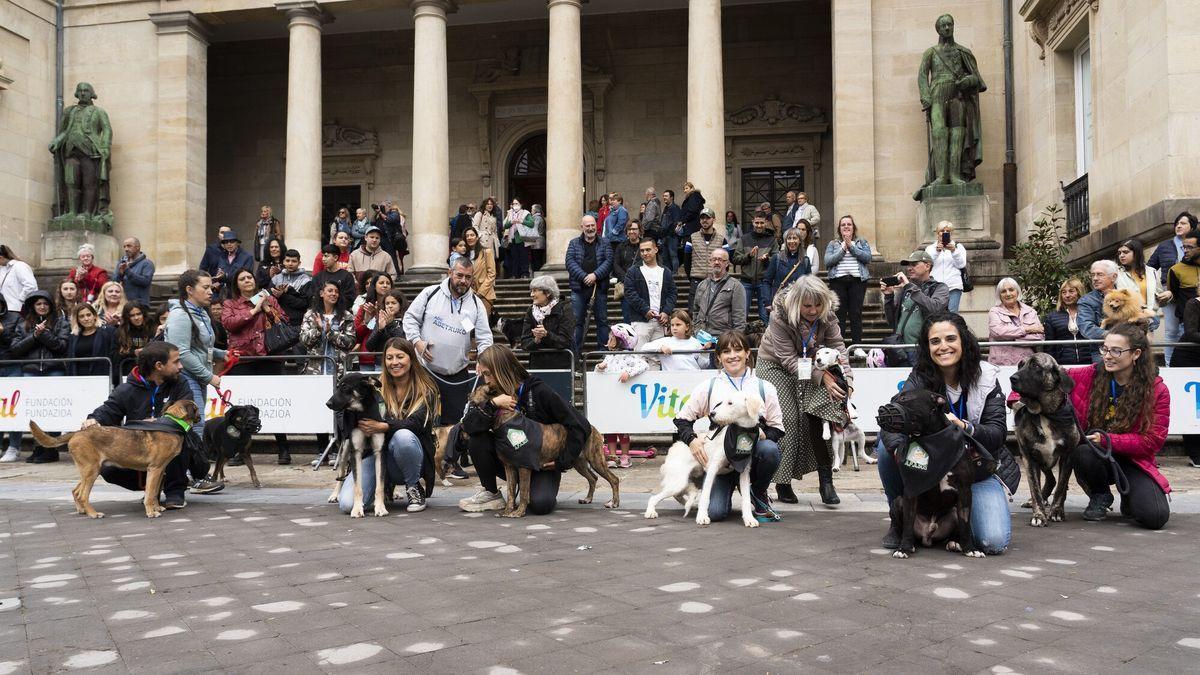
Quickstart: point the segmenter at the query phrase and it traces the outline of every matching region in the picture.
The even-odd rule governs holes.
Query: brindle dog
[[[604,504],[605,508],[617,508],[619,504],[619,479],[606,465],[603,450],[603,437],[593,426],[581,453],[577,457],[573,466],[588,482],[589,487],[587,496],[578,500],[582,504],[592,503],[598,474],[606,479],[612,490],[612,499]],[[504,466],[508,488],[505,510],[497,515],[502,517],[519,518],[525,515],[530,499],[530,484],[533,472],[529,469],[511,465],[498,453],[500,461]],[[558,424],[542,424],[543,436],[538,462],[543,465],[554,461],[566,447],[567,435],[566,428]],[[480,409],[487,404],[489,397],[487,387],[479,387],[471,394],[470,403]],[[499,411],[493,420],[493,429],[503,425],[519,413],[515,411]],[[519,494],[520,500],[514,504],[514,497]]]
[[[1030,526],[1045,527],[1051,522],[1064,521],[1066,495],[1072,470],[1071,454],[1082,440],[1069,396],[1075,384],[1065,370],[1049,354],[1037,353],[1022,361],[1010,379],[1013,391],[1020,395],[1020,401],[1013,405],[1015,430],[1020,455],[1029,484],[1031,513]],[[1053,473],[1056,467],[1058,472],[1057,481]]]
[[[43,447],[52,448],[66,445],[82,479],[72,490],[77,513],[85,514],[90,518],[102,518],[105,514],[94,509],[90,502],[89,497],[103,461],[128,469],[147,472],[144,504],[146,517],[158,518],[165,509],[159,501],[165,467],[183,449],[184,435],[169,430],[161,432],[123,429],[119,427],[94,426],[80,431],[67,433],[56,438],[48,436],[35,422],[30,421],[30,431],[37,443]],[[199,409],[191,399],[173,402],[164,412],[164,418],[168,415],[193,425],[200,420]]]

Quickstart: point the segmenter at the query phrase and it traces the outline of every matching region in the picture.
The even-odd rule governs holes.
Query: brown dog
[[[1101,324],[1103,328],[1108,329],[1118,324],[1127,322],[1148,324],[1151,315],[1143,309],[1140,299],[1132,292],[1126,289],[1116,289],[1108,292],[1103,299],[1103,312],[1105,317]]]
[[[592,503],[598,475],[605,478],[612,490],[612,499],[604,504],[605,508],[617,508],[619,504],[619,479],[606,465],[603,450],[603,436],[592,426],[588,439],[573,466],[589,483],[588,495],[578,501],[582,504]],[[502,455],[498,455],[504,466],[508,489],[505,509],[498,516],[517,518],[525,516],[530,500],[530,484],[533,472],[529,469],[508,464]],[[565,427],[558,424],[539,424],[543,428],[542,444],[539,454],[539,464],[544,465],[554,461],[566,446],[567,434]],[[470,398],[474,405],[482,407],[489,398],[486,387],[480,387],[473,392]],[[493,419],[493,428],[500,427],[519,413],[513,411],[502,411]],[[521,499],[514,504],[517,493]]]
[[[127,430],[119,427],[94,426],[80,431],[66,433],[57,438],[48,436],[36,423],[30,421],[30,431],[37,443],[43,447],[51,448],[66,445],[82,478],[72,491],[77,513],[85,514],[90,518],[101,518],[105,514],[95,510],[90,503],[89,496],[104,460],[121,467],[147,472],[144,505],[147,518],[157,518],[166,508],[160,505],[159,498],[165,466],[182,451],[184,437],[177,433]],[[164,413],[193,425],[200,419],[199,409],[192,400],[180,400],[171,404]]]

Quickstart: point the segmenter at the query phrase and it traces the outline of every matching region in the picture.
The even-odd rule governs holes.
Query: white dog
[[[859,471],[859,459],[869,464],[876,464],[876,459],[870,457],[865,453],[866,438],[864,433],[852,419],[858,417],[852,405],[851,408],[852,420],[843,430],[833,432],[832,445],[834,456],[833,471],[839,471],[842,464],[846,461],[847,457],[852,460],[854,471]]]
[[[658,492],[650,498],[644,518],[658,518],[656,507],[666,497],[673,497],[683,504],[685,518],[696,501],[697,491],[695,482],[702,474],[704,479],[700,488],[696,524],[703,526],[710,525],[709,508],[711,494],[717,475],[734,470],[725,453],[725,439],[731,425],[756,429],[764,402],[754,393],[732,392],[719,400],[710,400],[710,418],[713,428],[702,436],[708,461],[706,467],[701,467],[686,444],[679,442],[673,444],[660,471],[662,477]],[[758,528],[759,524],[754,517],[750,491],[750,472],[748,462],[739,475],[742,519],[745,526]],[[755,438],[761,438],[763,433],[759,430]]]
[[[836,349],[825,347],[819,349],[813,359],[813,383],[819,383],[825,372],[830,372],[837,378],[844,391],[848,388],[839,361],[840,354]],[[834,431],[830,422],[826,421],[823,424],[823,432],[822,436],[824,440],[829,440],[834,436]],[[857,416],[851,408],[848,399],[846,402],[847,412],[852,423]],[[841,463],[835,463],[835,468]]]

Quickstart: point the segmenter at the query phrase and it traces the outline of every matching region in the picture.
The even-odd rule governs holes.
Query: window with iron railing
[[[1088,186],[1088,175],[1084,174],[1074,181],[1062,186],[1064,204],[1066,213],[1066,228],[1068,241],[1073,241],[1087,235],[1090,230],[1090,216]]]

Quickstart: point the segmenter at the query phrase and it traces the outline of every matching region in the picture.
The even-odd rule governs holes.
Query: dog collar
[[[164,417],[174,422],[181,427],[184,431],[186,433],[190,432],[192,425],[187,421],[169,414],[164,413]]]

